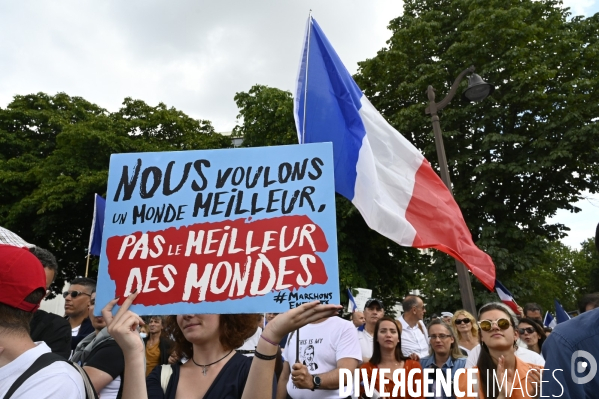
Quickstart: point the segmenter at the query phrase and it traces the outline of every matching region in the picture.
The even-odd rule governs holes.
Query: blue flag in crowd
[[[369,227],[400,245],[421,248],[435,248],[448,254],[459,260],[490,290],[494,289],[495,277],[495,267],[490,257],[476,246],[459,208],[452,195],[420,151],[388,123],[364,95],[346,68],[316,21],[310,17],[304,42],[294,102],[294,115],[300,143],[333,142],[335,190],[350,200],[360,212]]]
[[[358,310],[357,303],[356,305],[355,299],[352,294],[350,289],[348,287],[347,292],[348,290],[349,303],[351,310],[352,313]]]
[[[563,308],[557,299],[555,299],[555,304],[556,316],[557,324],[564,322],[570,319],[571,318],[568,314]]]
[[[105,199],[97,194],[95,194],[94,208],[94,212],[90,236],[90,240],[88,250],[89,254],[97,256],[100,256],[101,251],[103,228],[104,225],[105,209],[106,202]]]

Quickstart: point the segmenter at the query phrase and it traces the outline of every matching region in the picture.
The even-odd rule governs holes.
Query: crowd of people
[[[407,393],[400,397],[391,376],[396,370],[417,371],[412,388],[424,387],[437,398],[454,398],[468,390],[466,375],[459,370],[477,368],[476,392],[479,398],[533,398],[542,394],[566,398],[584,398],[599,392],[599,377],[584,384],[576,383],[572,354],[579,351],[599,356],[599,294],[586,295],[581,301],[581,315],[551,331],[545,329],[542,323],[542,309],[537,303],[526,304],[517,314],[502,303],[487,303],[474,316],[463,308],[426,319],[426,305],[421,297],[409,294],[402,301],[403,313],[396,318],[386,315],[384,302],[374,297],[346,320],[340,316],[341,306],[309,303],[281,314],[198,314],[141,317],[128,309],[138,294],[133,292],[115,313],[113,309],[118,297],[102,309],[102,316],[94,316],[96,285],[93,279],[77,277],[63,294],[65,300],[64,317],[39,310],[40,303],[47,294],[59,267],[50,251],[35,247],[25,248],[0,243],[0,398],[100,398],[104,399],[161,398],[259,398],[294,399],[339,398],[341,392],[353,392],[349,397],[390,397],[421,398]],[[424,370],[440,370],[456,380],[449,393],[437,390],[437,381],[423,378]],[[373,390],[366,389],[364,382],[385,369],[389,381]],[[357,369],[363,379],[359,389],[340,371]],[[492,371],[507,377],[507,385],[489,377]],[[527,387],[515,392],[507,390],[508,386]],[[554,379],[544,378],[549,371]]]

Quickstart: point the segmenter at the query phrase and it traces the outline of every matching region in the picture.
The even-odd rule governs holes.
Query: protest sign
[[[306,302],[320,300],[325,303],[339,303],[338,268],[332,147],[331,143],[221,150],[117,154],[111,156],[99,272],[96,313],[112,298],[120,297],[119,304],[136,289],[140,293],[131,309],[139,314],[236,313],[282,312]]]

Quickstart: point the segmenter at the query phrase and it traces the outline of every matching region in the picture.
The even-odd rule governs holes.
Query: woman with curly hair
[[[184,364],[166,365],[155,368],[146,379],[144,371],[144,348],[137,329],[144,322],[139,315],[127,310],[136,297],[136,293],[129,296],[113,317],[112,309],[118,300],[111,301],[102,311],[111,335],[123,350],[127,377],[124,382],[122,398],[127,399],[219,398],[228,399],[268,398],[274,396],[274,366],[279,342],[284,335],[306,324],[335,314],[341,306],[335,305],[321,305],[317,302],[306,304],[282,314],[267,325],[256,348],[254,358],[249,358],[235,352],[235,348],[241,346],[244,340],[256,330],[256,317],[252,315],[228,315],[202,314],[170,316],[166,325],[175,340],[175,354],[190,359]]]
[[[515,355],[514,350],[517,345],[518,333],[517,329],[518,321],[514,313],[503,303],[494,302],[484,305],[479,311],[479,318],[478,325],[480,329],[481,349],[477,365],[478,370],[477,377],[478,390],[480,399],[503,399],[507,398],[520,399],[534,398],[538,394],[537,389],[540,385],[540,370],[542,366],[525,363]],[[459,376],[459,389],[466,392],[468,383],[466,373]],[[497,384],[501,381],[501,386]]]
[[[466,352],[467,356],[472,349],[479,344],[478,331],[476,324],[476,320],[474,316],[465,310],[459,310],[455,312],[451,322],[453,328],[457,335],[457,339],[459,348]]]
[[[391,398],[421,399],[421,396],[416,397],[408,395],[406,396],[401,396],[401,389],[396,389],[392,377],[394,372],[399,369],[404,369],[406,378],[412,369],[416,369],[421,370],[414,375],[414,385],[413,389],[418,393],[417,386],[422,387],[422,372],[420,364],[417,360],[412,360],[404,356],[401,349],[401,327],[400,323],[387,315],[377,321],[374,331],[373,348],[373,354],[369,361],[363,364],[360,368],[366,371],[369,385],[371,381],[376,381],[375,385],[378,389],[378,383],[379,379],[378,374],[376,379],[372,378],[374,370],[390,369],[390,373],[384,376],[390,381],[384,386],[384,392],[388,393]],[[363,385],[361,391],[361,398],[380,397],[382,393],[375,393],[375,396],[367,395]],[[407,395],[408,388],[404,387]],[[361,371],[361,377],[364,371]]]

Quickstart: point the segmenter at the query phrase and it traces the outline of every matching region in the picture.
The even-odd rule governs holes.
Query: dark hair
[[[541,325],[535,320],[528,318],[524,318],[520,319],[519,324],[524,323],[526,323],[532,326],[537,334],[539,335],[538,345],[539,347],[539,352],[542,348],[542,346],[546,338],[544,327]]]
[[[411,310],[419,304],[419,300],[418,302],[419,297],[414,295],[409,295],[404,298],[404,299],[402,303],[403,312],[407,312]]]
[[[496,380],[492,379],[491,384],[488,384],[487,377],[491,377],[493,374],[493,370],[496,370],[496,365],[491,356],[488,348],[482,339],[482,333],[479,332],[481,350],[477,364],[480,378],[483,390],[487,399],[496,399],[500,390]],[[507,306],[502,303],[497,302],[494,302],[483,305],[478,312],[478,319],[480,320],[483,313],[493,310],[498,310],[503,312],[507,315],[514,330],[518,324],[518,320],[516,316]]]
[[[257,329],[258,316],[255,314],[221,314],[219,317],[219,329],[220,333],[219,340],[225,350],[231,350],[242,346],[245,340],[253,335]],[[166,332],[174,338],[174,352],[179,359],[185,357],[189,359],[193,357],[193,344],[186,339],[177,322],[177,316],[168,316],[166,323]]]
[[[80,285],[88,288],[92,291],[90,292],[93,293],[96,291],[96,280],[90,278],[82,277],[77,277],[70,282],[70,285]]]
[[[54,272],[55,277],[58,271],[58,265],[55,256],[49,251],[40,247],[33,247],[28,250],[35,256],[36,256],[43,266],[45,268],[50,270]]]
[[[585,312],[588,305],[592,305],[594,309],[599,307],[599,292],[596,293],[590,293],[585,295],[580,299],[579,304],[579,310],[581,314]]]
[[[34,313],[26,311],[4,304],[0,303],[0,328],[4,329],[9,331],[2,331],[2,334],[7,334],[11,333],[21,335],[29,335],[30,329],[29,325]],[[45,289],[38,288],[24,299],[25,302],[33,304],[38,304],[44,297],[46,293]]]
[[[160,320],[160,321],[163,326],[163,328],[166,324],[166,317],[161,315],[151,315],[150,317],[149,315],[147,319],[148,323],[153,319],[155,319]]]
[[[524,305],[523,309],[524,317],[527,317],[527,313],[530,311],[539,311],[542,315],[542,309],[540,305],[536,303],[528,303]]]
[[[388,316],[384,316],[378,320],[375,326],[373,338],[373,354],[369,362],[375,365],[379,365],[382,359],[380,345],[378,341],[378,333],[381,322],[388,321],[394,323],[397,328],[399,341],[395,348],[395,359],[398,361],[407,360],[409,357],[404,356],[401,349],[401,331],[402,333],[401,325],[393,318]]]

